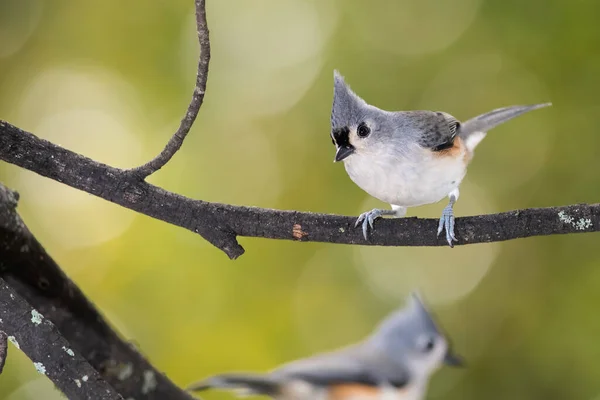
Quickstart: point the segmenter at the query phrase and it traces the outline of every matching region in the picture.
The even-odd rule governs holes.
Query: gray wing
[[[448,113],[431,111],[409,111],[407,113],[413,124],[420,133],[419,144],[423,147],[431,149],[433,151],[440,151],[452,147],[461,125],[459,121]]]
[[[409,377],[407,372],[394,363],[385,355],[372,351],[367,351],[360,348],[349,348],[336,352],[328,353],[290,363],[273,372],[271,376],[285,379],[299,379],[320,386],[348,384],[357,384],[371,386],[378,386],[385,383],[397,387],[402,387],[407,384]]]

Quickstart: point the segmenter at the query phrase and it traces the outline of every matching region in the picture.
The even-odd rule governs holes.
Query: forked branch
[[[128,171],[105,165],[41,139],[6,122],[0,121],[0,159],[133,210],[195,232],[223,251],[233,260],[245,252],[237,241],[237,236],[246,236],[303,241],[388,246],[446,246],[446,241],[435,236],[438,220],[411,218],[377,221],[377,227],[368,241],[363,240],[360,229],[353,228],[355,217],[351,217],[238,206],[194,200],[149,184],[143,179],[165,165],[179,148],[193,123],[204,98],[210,55],[210,45],[203,0],[196,0],[196,19],[201,50],[194,95],[180,126],[160,155],[143,166]],[[455,231],[459,245],[500,241],[533,236],[600,231],[600,204],[518,210],[498,214],[457,218]]]
[[[197,116],[205,95],[210,57],[210,42],[205,10],[205,0],[195,0],[200,55],[192,99],[178,129],[158,156],[142,166],[128,170],[119,169],[98,162],[49,142],[4,121],[0,121],[0,159],[135,211],[190,230],[200,235],[235,260],[245,251],[236,241],[238,236],[317,242],[390,246],[447,246],[445,239],[436,237],[438,220],[434,219],[407,218],[394,220],[379,220],[368,242],[363,239],[361,230],[354,228],[355,217],[248,207],[194,200],[147,183],[145,178],[165,166],[181,147]],[[73,282],[65,275],[28,230],[15,211],[17,198],[14,193],[0,185],[0,373],[6,356],[6,331],[42,372],[46,373],[68,397],[75,398],[114,399],[118,398],[190,400],[189,394],[180,390],[133,348],[116,334]],[[567,206],[519,210],[497,214],[456,218],[457,245],[502,241],[524,237],[600,231],[600,204]]]
[[[379,220],[368,241],[363,240],[361,229],[354,228],[355,217],[239,206],[195,200],[163,189],[136,178],[126,171],[102,164],[49,142],[0,120],[0,159],[146,215],[195,232],[223,251],[233,260],[245,252],[236,240],[236,236],[243,236],[302,241],[389,246],[447,246],[445,240],[436,236],[438,220],[417,218],[387,219]],[[457,218],[455,231],[458,241],[457,245],[503,241],[520,238],[558,234],[593,232],[600,231],[600,204],[578,204],[569,206],[525,209],[495,214]]]

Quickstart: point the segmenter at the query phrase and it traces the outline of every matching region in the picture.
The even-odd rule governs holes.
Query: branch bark
[[[205,0],[195,0],[197,26],[200,51],[195,86],[191,101],[178,129],[158,156],[140,167],[124,170],[105,165],[51,143],[6,122],[0,120],[0,159],[138,212],[190,230],[197,233],[234,259],[245,252],[237,241],[237,236],[243,236],[302,241],[391,246],[446,246],[445,239],[436,237],[438,220],[434,219],[407,218],[394,220],[379,220],[368,242],[363,239],[361,230],[353,227],[356,217],[286,211],[215,203],[191,199],[147,183],[145,178],[163,167],[181,147],[197,116],[205,95],[210,57],[210,43],[205,11]],[[117,392],[127,398],[147,399],[191,400],[191,396],[178,388],[114,332],[80,290],[61,270],[27,228],[16,212],[17,195],[0,185],[0,329],[6,329],[21,347],[70,398],[120,398]],[[497,214],[456,218],[457,245],[508,240],[533,236],[600,231],[600,204],[567,206],[519,210]],[[6,342],[0,332],[0,373],[6,356]]]
[[[378,220],[369,240],[365,242],[360,229],[354,227],[355,217],[269,209],[232,205],[195,200],[168,191],[131,176],[127,171],[102,164],[28,133],[6,122],[0,121],[0,159],[133,210],[197,233],[234,259],[245,252],[235,238],[241,236],[302,241],[389,246],[447,246],[445,240],[436,236],[438,220],[417,218],[387,219]],[[600,204],[578,204],[566,206],[518,210],[496,214],[456,218],[457,245],[503,241],[525,237],[600,231]]]
[[[181,146],[193,123],[202,104],[206,88],[210,55],[210,44],[205,9],[205,0],[195,0],[197,26],[200,51],[195,87],[191,102],[179,128],[159,155],[149,162],[134,169],[124,170],[105,165],[63,148],[0,120],[0,159],[141,213],[190,230],[198,234],[234,259],[243,254],[244,250],[237,241],[237,236],[244,236],[303,241],[390,246],[446,246],[445,240],[436,236],[438,220],[407,218],[395,220],[379,220],[368,242],[362,238],[360,229],[354,229],[355,217],[285,211],[207,202],[188,198],[149,184],[143,179],[165,165]],[[455,231],[458,241],[457,245],[508,240],[533,236],[600,231],[600,204],[520,210],[492,215],[457,218]]]
[[[56,371],[57,363],[52,368],[46,363],[55,360],[46,358],[43,352],[47,344],[56,343],[52,357],[67,356],[66,361],[72,361],[62,347],[63,345],[84,358],[100,375],[110,385],[125,398],[156,400],[168,399],[179,400],[192,400],[191,396],[177,387],[155,368],[130,344],[122,340],[83,293],[63,272],[32,234],[16,212],[18,195],[0,184],[0,276],[14,292],[13,296],[19,296],[44,317],[41,321],[50,321],[55,328],[37,334],[23,328],[31,324],[31,310],[16,311],[13,304],[5,303],[7,291],[6,286],[0,286],[0,328],[15,337],[21,348],[34,361],[43,363],[50,378],[51,371]],[[77,387],[76,378],[84,387],[82,376],[87,374],[91,383],[94,375],[81,369],[83,364],[78,362],[77,370],[65,369],[63,379],[70,378]],[[96,391],[89,397],[73,395],[70,399],[97,398],[103,391]],[[47,342],[43,347],[37,342],[38,338]],[[43,328],[47,325],[41,324],[31,328]]]
[[[6,361],[8,348],[7,350],[7,336],[5,332],[0,330],[0,373],[1,375]]]
[[[124,399],[99,374],[82,356],[75,352],[53,324],[24,300],[0,277],[0,328],[9,334],[11,342],[31,359],[36,369],[40,374],[45,375],[53,382],[58,389],[70,399],[86,399],[111,400]]]

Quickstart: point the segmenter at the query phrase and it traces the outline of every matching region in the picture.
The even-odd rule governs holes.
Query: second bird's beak
[[[334,162],[338,162],[343,160],[352,154],[355,150],[355,149],[352,145],[348,145],[346,146],[339,146],[336,153],[335,157]]]
[[[464,365],[464,360],[459,356],[455,354],[449,349],[448,349],[445,356],[443,361],[446,365],[458,367],[463,367]]]

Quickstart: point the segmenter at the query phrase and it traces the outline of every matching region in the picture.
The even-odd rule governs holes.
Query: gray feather
[[[373,386],[378,386],[384,383],[390,384],[396,387],[402,387],[408,383],[408,373],[402,366],[395,362],[382,351],[372,346],[367,342],[356,345],[332,352],[322,354],[290,363],[273,372],[273,376],[283,381],[287,381],[296,379],[305,381],[317,386],[325,387],[332,385],[349,383]]]
[[[351,116],[358,116],[362,114],[367,105],[365,101],[353,92],[340,73],[336,70],[334,70],[334,91],[333,104],[331,116],[331,120],[332,128],[336,128],[341,123],[347,124]]]
[[[224,374],[211,377],[207,379],[190,385],[186,390],[191,391],[201,391],[213,388],[222,389],[239,389],[243,390],[249,394],[258,394],[271,395],[276,394],[279,390],[279,382],[267,375],[255,374]]]
[[[419,144],[425,148],[429,148],[435,151],[443,150],[445,148],[451,147],[460,125],[459,121],[449,114],[443,112],[423,111],[410,111],[402,113],[402,117],[411,119],[414,127],[421,133],[419,140]]]
[[[510,106],[493,110],[489,112],[470,119],[462,124],[459,130],[459,136],[464,139],[468,138],[472,134],[476,132],[487,132],[497,126],[514,118],[530,111],[546,107],[551,105],[551,103],[542,103],[544,104]]]

